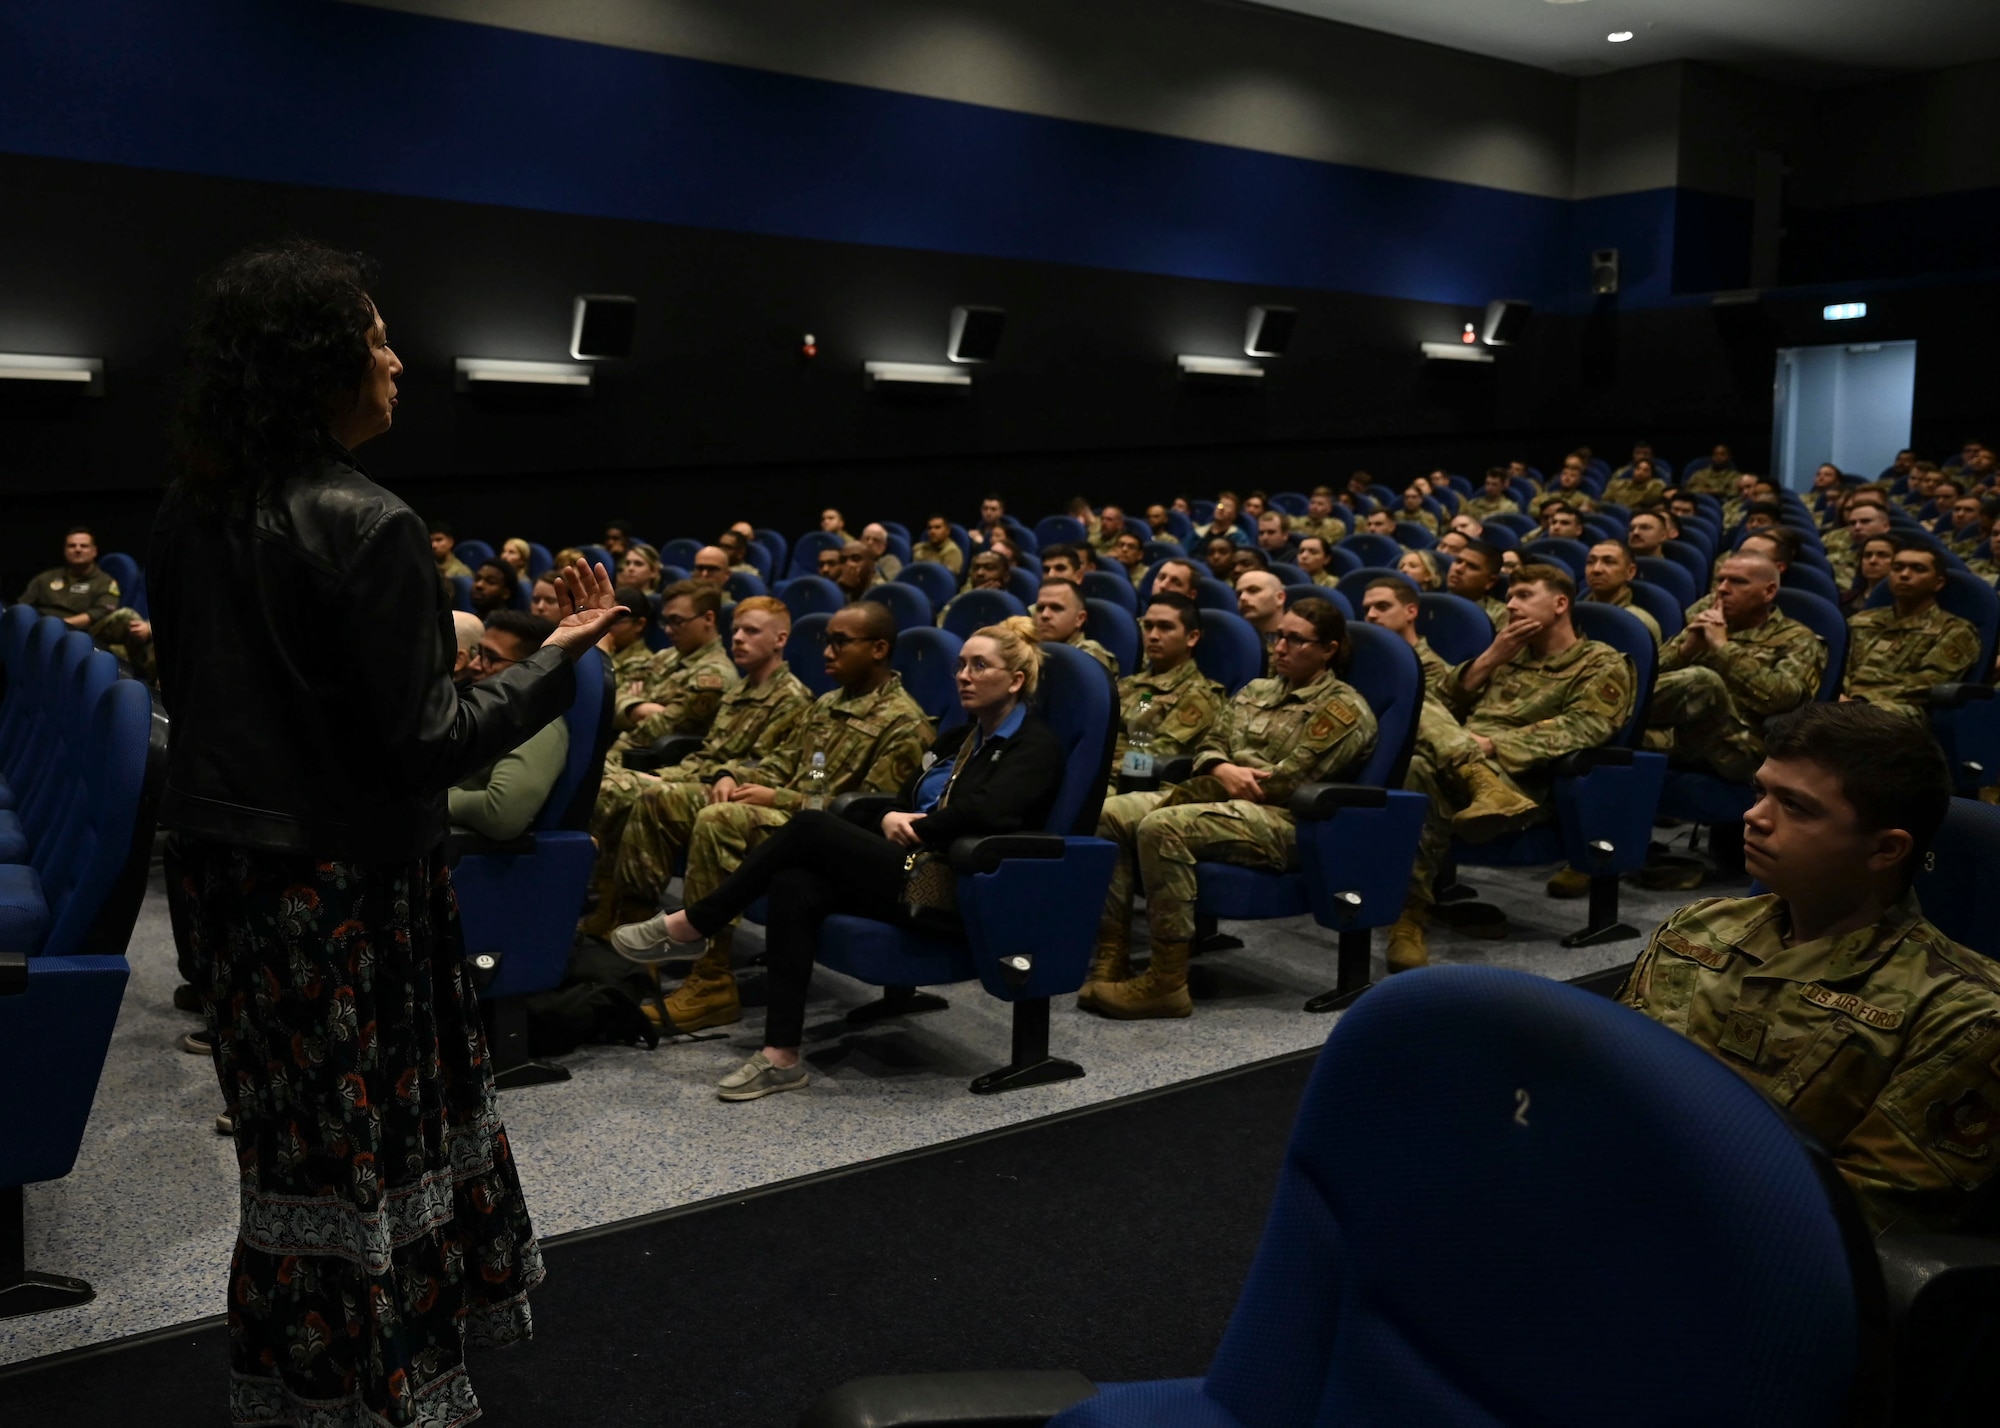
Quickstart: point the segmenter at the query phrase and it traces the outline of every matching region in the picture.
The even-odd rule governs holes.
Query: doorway
[[[1893,463],[1896,453],[1910,443],[1917,345],[1914,340],[1801,347],[1778,350],[1775,382],[1773,450],[1775,473],[1785,488],[1802,493],[1810,489],[1817,465],[1827,461],[1870,480]]]

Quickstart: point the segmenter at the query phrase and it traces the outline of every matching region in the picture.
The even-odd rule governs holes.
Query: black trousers
[[[907,852],[884,837],[826,812],[804,811],[749,852],[740,865],[712,894],[685,909],[691,922],[704,935],[713,935],[747,910],[759,897],[767,897],[766,950],[768,998],[765,1045],[794,1049],[802,1043],[805,1007],[821,924],[827,916],[841,913],[900,924],[907,921],[901,900]]]

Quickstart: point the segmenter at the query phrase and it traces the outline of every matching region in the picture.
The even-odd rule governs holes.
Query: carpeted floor
[[[792,1423],[817,1394],[860,1375],[980,1368],[1076,1368],[1099,1382],[1199,1374],[1208,1364],[1254,1253],[1294,1112],[1313,1065],[1310,1051],[1177,1087],[782,1186],[563,1238],[548,1247],[549,1278],[535,1299],[536,1341],[471,1359],[473,1381],[492,1426],[705,1424],[713,1428],[779,1428]],[[211,1324],[0,1373],[6,1422],[191,1428],[221,1422],[227,1350],[223,1328]]]

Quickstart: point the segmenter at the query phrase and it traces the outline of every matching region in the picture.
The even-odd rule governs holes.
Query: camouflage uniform
[[[1762,625],[1729,633],[1726,642],[1712,651],[1696,637],[1684,635],[1663,648],[1644,740],[1646,749],[1667,752],[1676,764],[1705,764],[1725,780],[1747,781],[1765,756],[1761,728],[1766,719],[1814,699],[1823,679],[1828,653],[1825,643],[1811,630],[1773,607]]]
[[[643,690],[649,668],[655,652],[648,648],[641,638],[612,653],[610,660],[610,667],[615,689],[621,700],[636,683]]]
[[[1852,586],[1858,567],[1859,553],[1854,546],[1851,530],[1844,524],[1825,533],[1822,542],[1825,556],[1832,572],[1836,588],[1844,591]]]
[[[1735,490],[1739,473],[1734,467],[1715,468],[1711,466],[1683,474],[1680,489],[1687,492],[1722,497],[1732,495]]]
[[[1474,602],[1488,615],[1496,633],[1508,624],[1511,617],[1505,602],[1493,595],[1489,592]]]
[[[1086,654],[1106,669],[1115,681],[1121,676],[1116,657],[1105,647],[1077,631],[1064,642]]]
[[[617,722],[625,729],[606,754],[606,767],[620,767],[626,750],[645,747],[665,734],[705,736],[724,694],[738,683],[740,676],[718,638],[684,656],[673,646],[650,657],[644,671],[642,692],[636,695],[623,688],[617,698]],[[631,714],[638,704],[651,702],[663,706],[661,711],[634,725]]]
[[[1307,515],[1286,517],[1285,527],[1295,539],[1310,536],[1319,537],[1330,546],[1338,543],[1348,532],[1348,524],[1338,516],[1315,517]]]
[[[1193,762],[1197,771],[1225,762],[1271,771],[1262,803],[1230,798],[1216,779],[1202,774],[1166,791],[1118,795],[1105,800],[1096,835],[1118,843],[1120,854],[1100,922],[1099,945],[1123,945],[1129,929],[1136,876],[1146,892],[1152,942],[1187,943],[1194,935],[1195,863],[1203,859],[1256,868],[1286,869],[1296,862],[1296,833],[1286,802],[1299,785],[1331,778],[1360,764],[1373,749],[1377,722],[1365,699],[1330,670],[1296,691],[1278,677],[1249,682],[1222,712]]]
[[[1127,751],[1131,726],[1144,702],[1152,722],[1152,754],[1156,760],[1191,754],[1200,746],[1225,707],[1226,693],[1202,673],[1192,656],[1165,675],[1147,670],[1118,681],[1121,712],[1120,727],[1111,762],[1112,792],[1116,791],[1117,772]]]
[[[1520,506],[1511,495],[1489,496],[1483,492],[1468,498],[1461,505],[1461,512],[1483,522],[1495,515],[1520,513]]]
[[[1339,582],[1337,576],[1330,567],[1313,574],[1310,578],[1313,584],[1327,588],[1337,588]]]
[[[806,805],[813,752],[825,754],[824,794],[828,800],[842,793],[864,791],[896,793],[917,770],[933,736],[928,719],[903,688],[900,676],[893,676],[878,690],[854,696],[839,688],[819,697],[793,726],[793,736],[780,747],[769,749],[754,767],[738,764],[714,767],[712,775],[775,789],[775,805],[767,808],[745,803],[705,804],[689,822],[684,898],[690,904],[712,893],[755,844]],[[636,809],[625,839],[628,849],[642,839],[640,811]]]
[[[1601,499],[1604,503],[1621,505],[1629,510],[1652,503],[1665,503],[1667,486],[1657,477],[1641,483],[1630,478],[1628,467],[1626,472],[1616,474],[1604,489]]]
[[[1596,508],[1595,502],[1586,489],[1579,487],[1572,490],[1556,486],[1536,496],[1530,503],[1528,512],[1539,519],[1547,506],[1559,501],[1580,514],[1593,512]]]
[[[1962,530],[1949,524],[1948,520],[1936,534],[1945,548],[1962,560],[1970,560],[1974,554],[1987,546],[1989,538],[1976,522]]]
[[[593,813],[591,832],[598,842],[599,858],[617,869],[617,887],[632,893],[657,894],[671,877],[676,850],[687,843],[686,828],[706,801],[707,785],[718,769],[753,762],[759,750],[778,746],[790,737],[814,698],[805,685],[783,664],[759,686],[740,681],[723,696],[701,749],[674,766],[650,774],[620,767],[607,767]],[[654,834],[661,827],[679,832],[663,841]],[[644,816],[634,816],[640,806],[648,806]],[[649,807],[658,795],[660,808]]]
[[[454,554],[447,557],[446,561],[438,566],[438,573],[444,580],[449,581],[459,577],[472,578],[473,571]]]
[[[1923,690],[1967,677],[1980,651],[1979,635],[1971,624],[1934,604],[1909,619],[1899,619],[1893,605],[1861,610],[1850,618],[1850,646],[1842,693],[1853,699],[1924,719]]]
[[[1452,667],[1430,647],[1426,639],[1419,635],[1414,647],[1422,673],[1426,694],[1431,701],[1445,701],[1448,697],[1446,691],[1453,678]]]
[[[1922,917],[1915,894],[1906,894],[1873,925],[1839,937],[1787,947],[1788,910],[1777,896],[1694,901],[1663,924],[1633,968],[1619,999],[1703,1046],[1788,1112],[1827,1149],[1874,1229],[1940,1232],[2000,1229],[1999,1201],[1979,1194],[2000,1167],[2000,992],[1989,962],[1954,944]]]
[[[1619,585],[1609,600],[1602,600],[1593,592],[1582,593],[1578,598],[1583,601],[1610,604],[1625,610],[1639,620],[1653,636],[1656,646],[1662,642],[1663,634],[1656,619],[1634,599],[1629,584]]]
[[[1636,697],[1636,679],[1630,664],[1617,650],[1600,642],[1581,638],[1559,654],[1543,657],[1524,647],[1494,671],[1476,693],[1468,693],[1461,682],[1472,660],[1451,670],[1439,701],[1426,700],[1419,738],[1403,787],[1428,795],[1430,805],[1408,889],[1411,903],[1429,905],[1432,883],[1449,850],[1453,814],[1468,801],[1459,788],[1465,766],[1481,759],[1504,786],[1547,807],[1553,782],[1546,767],[1567,753],[1604,744],[1628,718]],[[1433,704],[1465,722],[1454,729],[1430,712]],[[1475,733],[1495,741],[1495,753],[1488,759],[1472,738]]]
[[[81,580],[74,579],[66,565],[45,570],[31,580],[18,601],[41,614],[64,620],[80,615],[89,615],[90,623],[81,627],[97,645],[124,657],[144,679],[150,680],[153,666],[152,641],[127,640],[130,624],[144,619],[136,611],[120,604],[121,592],[118,582],[99,566],[94,565],[89,575]]]
[[[916,543],[913,547],[913,561],[932,562],[943,566],[955,576],[961,575],[964,569],[964,556],[954,539],[948,538],[939,545],[926,541]]]

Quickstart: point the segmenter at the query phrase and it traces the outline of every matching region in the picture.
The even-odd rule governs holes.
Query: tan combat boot
[[[1100,933],[1100,942],[1095,951],[1091,968],[1077,998],[1077,1004],[1080,1009],[1093,1008],[1092,992],[1096,984],[1121,982],[1132,978],[1128,941],[1129,929],[1121,928],[1116,935],[1109,938]]]
[[[1191,946],[1187,941],[1163,942],[1154,941],[1150,965],[1144,973],[1126,980],[1096,982],[1090,988],[1090,1008],[1112,1019],[1178,1018],[1191,1016],[1194,1006],[1186,985]]]
[[[693,965],[683,983],[664,1000],[664,1009],[674,1031],[685,1033],[712,1027],[733,1024],[741,1020],[741,1005],[731,963],[733,929],[726,929],[709,939],[706,949]]]
[[[579,920],[578,931],[581,935],[605,939],[622,920],[620,914],[623,895],[615,874],[615,865],[611,859],[600,856],[593,871],[590,892],[595,900],[591,910]]]
[[[1546,892],[1549,897],[1563,899],[1579,898],[1589,895],[1592,880],[1590,875],[1566,866],[1553,873],[1546,884]]]
[[[1474,843],[1485,842],[1526,825],[1540,810],[1534,800],[1512,789],[1482,760],[1464,766],[1459,772],[1471,796],[1471,802],[1453,817],[1454,835]]]
[[[1424,930],[1427,922],[1427,910],[1420,905],[1413,903],[1406,906],[1398,920],[1390,927],[1386,947],[1386,963],[1390,974],[1428,965],[1428,949]]]

